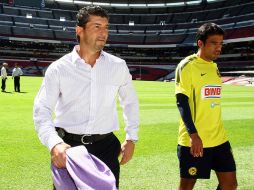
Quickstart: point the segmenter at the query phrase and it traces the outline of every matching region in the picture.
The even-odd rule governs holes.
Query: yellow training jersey
[[[199,135],[202,140],[204,148],[217,146],[227,141],[225,130],[223,126],[221,115],[221,92],[222,84],[219,72],[216,63],[212,62],[208,62],[202,59],[195,54],[187,57],[181,61],[178,65],[176,70],[175,81],[175,94],[182,93],[189,97],[189,105],[191,110],[192,118]],[[186,128],[181,118],[180,122],[178,143],[183,146],[190,146],[190,138]]]

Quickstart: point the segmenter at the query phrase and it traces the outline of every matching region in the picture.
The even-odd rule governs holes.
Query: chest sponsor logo
[[[203,87],[201,91],[201,94],[203,99],[214,98],[220,98],[221,96],[221,86],[219,85],[207,85]]]

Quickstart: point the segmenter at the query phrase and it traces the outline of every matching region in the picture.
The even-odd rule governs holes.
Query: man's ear
[[[80,36],[81,31],[82,33],[83,28],[79,26],[76,26],[76,35]]]
[[[198,40],[197,44],[199,48],[202,48],[204,45],[203,41],[199,40]]]

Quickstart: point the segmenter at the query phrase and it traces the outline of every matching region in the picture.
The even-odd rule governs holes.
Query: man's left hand
[[[122,144],[121,148],[121,152],[122,156],[120,163],[122,165],[126,164],[129,160],[131,160],[132,157],[134,153],[135,145],[131,140],[127,140]]]

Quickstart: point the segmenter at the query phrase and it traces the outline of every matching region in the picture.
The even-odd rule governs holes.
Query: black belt
[[[100,141],[111,135],[113,135],[112,131],[111,133],[103,134],[80,134],[82,135],[76,134],[72,134],[65,131],[64,129],[56,127],[56,131],[57,131],[59,136],[62,138],[70,139],[77,142],[81,142],[83,144],[92,144],[96,142]]]

